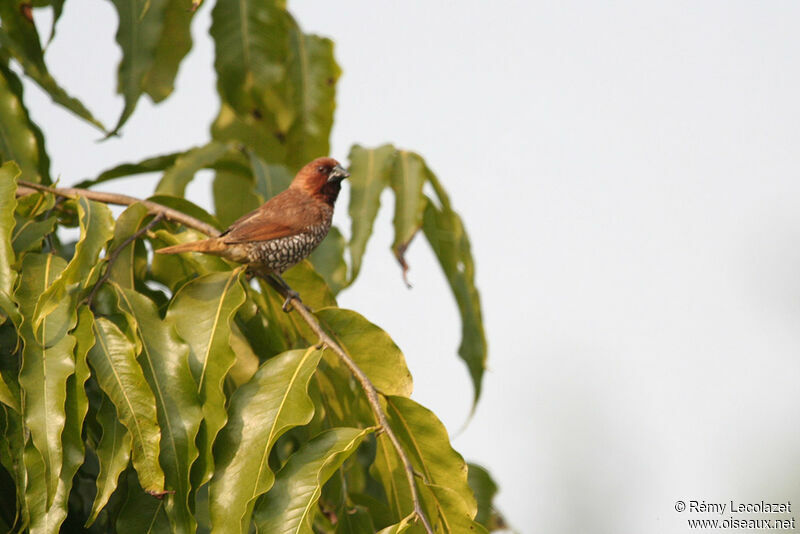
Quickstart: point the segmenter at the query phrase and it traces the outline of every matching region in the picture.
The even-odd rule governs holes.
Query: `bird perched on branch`
[[[171,246],[157,250],[161,254],[174,254],[188,252],[196,252],[212,254],[237,262],[247,264],[260,275],[272,275],[294,297],[298,297],[279,275],[308,256],[325,238],[331,226],[334,205],[341,188],[341,181],[350,175],[334,158],[318,158],[304,166],[297,174],[287,189],[277,195],[255,210],[241,217],[219,236],[199,241]],[[288,306],[289,298],[283,308]]]

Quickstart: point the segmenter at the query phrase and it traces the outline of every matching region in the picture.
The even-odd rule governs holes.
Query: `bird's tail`
[[[204,240],[180,244],[167,247],[154,251],[160,254],[175,254],[187,252],[195,252],[215,254],[219,255],[225,251],[226,245],[218,238],[210,238]]]

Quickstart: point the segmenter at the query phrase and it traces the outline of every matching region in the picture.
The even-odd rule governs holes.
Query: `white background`
[[[467,459],[486,465],[500,484],[499,507],[520,532],[689,532],[684,519],[715,516],[674,512],[676,499],[716,502],[800,501],[798,482],[800,335],[800,147],[799,6],[796,2],[679,1],[663,2],[383,2],[292,1],[289,6],[305,30],[332,37],[344,73],[340,81],[331,155],[344,161],[353,142],[373,146],[387,141],[422,153],[448,189],[472,237],[490,351],[484,394],[474,418],[453,443]],[[340,305],[358,310],[387,330],[404,350],[416,382],[414,398],[433,409],[455,434],[467,419],[472,393],[465,368],[456,357],[460,329],[454,301],[424,239],[415,239],[408,256],[414,290],[406,291],[391,253],[391,197],[386,195],[358,284],[340,296]],[[194,21],[195,46],[178,77],[176,94],[156,109],[144,98],[120,138],[98,143],[99,134],[57,107],[33,85],[25,84],[33,119],[44,128],[55,175],[68,185],[118,163],[204,143],[217,109],[209,5],[203,5]],[[110,126],[123,106],[114,94],[119,53],[114,42],[116,19],[110,3],[71,0],[47,56],[55,76]],[[142,197],[150,194],[158,177],[113,182],[109,188]],[[190,199],[209,206],[210,175],[202,172],[189,188]],[[335,218],[347,235],[346,191]],[[46,36],[50,16],[40,9],[35,16]]]

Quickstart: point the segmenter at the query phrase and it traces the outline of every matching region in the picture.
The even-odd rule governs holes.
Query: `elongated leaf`
[[[23,515],[26,519],[27,527],[31,533],[50,532],[47,526],[47,502],[48,498],[47,485],[47,472],[42,456],[35,446],[33,441],[29,439],[24,443],[23,462],[25,472],[24,499],[24,510]]]
[[[99,512],[107,503],[109,498],[116,488],[119,476],[126,468],[130,458],[132,442],[130,434],[117,416],[115,406],[105,397],[97,414],[97,419],[103,430],[102,436],[96,451],[101,468],[96,481],[97,490],[92,509],[87,525],[91,525],[95,520]]]
[[[287,136],[288,156],[287,165],[292,169],[298,169],[314,158],[326,155],[330,152],[329,140],[335,106],[335,87],[341,71],[333,56],[333,42],[329,39],[303,33],[297,25],[293,25],[289,33],[288,80],[288,97],[293,109],[293,120]]]
[[[34,327],[38,332],[43,322],[52,311],[66,306],[72,312],[70,320],[64,324],[65,329],[71,328],[77,320],[76,307],[82,290],[90,285],[99,273],[95,271],[95,276],[92,276],[100,253],[112,236],[114,223],[110,209],[104,204],[80,197],[77,203],[81,235],[72,258],[64,271],[42,295],[37,304],[34,314]],[[43,338],[48,345],[51,339],[59,337],[64,333],[51,329],[50,337]]]
[[[93,317],[88,308],[82,307],[78,313],[78,324],[72,334],[76,341],[75,354],[75,372],[67,380],[67,393],[65,405],[66,419],[61,437],[63,448],[63,464],[60,471],[56,494],[52,505],[47,512],[47,527],[57,533],[68,514],[68,500],[73,483],[73,479],[84,459],[85,450],[82,435],[83,424],[88,410],[88,400],[84,385],[90,374],[86,355],[95,342],[93,331]]]
[[[24,528],[29,519],[29,515],[25,493],[27,485],[27,472],[24,460],[25,438],[24,423],[20,412],[0,404],[0,411],[4,424],[4,431],[0,439],[0,461],[14,480],[16,488],[17,521],[20,525],[20,529]],[[11,392],[15,395],[14,401],[18,406],[22,404],[21,392],[16,386],[15,391]],[[41,489],[45,491],[43,476],[38,482]],[[39,463],[41,463],[41,455],[39,455]]]
[[[163,13],[163,25],[160,37],[155,49],[155,55],[152,67],[148,72],[143,82],[143,90],[157,103],[163,101],[172,93],[176,76],[181,62],[190,50],[192,46],[190,27],[195,11],[187,8],[187,0],[168,0]]]
[[[214,207],[216,215],[222,224],[227,227],[244,214],[257,208],[261,202],[254,190],[253,177],[250,175],[224,169],[216,171],[212,186],[214,197]]]
[[[114,227],[114,236],[108,246],[109,252],[118,251],[117,259],[109,266],[110,272],[110,279],[122,287],[133,288],[137,279],[142,279],[147,267],[146,255],[143,246],[140,241],[129,243],[122,248],[126,241],[138,231],[143,225],[148,216],[148,210],[141,204],[137,203],[128,207],[118,218]]]
[[[404,277],[408,267],[404,257],[406,249],[417,232],[422,227],[426,200],[422,192],[423,186],[427,178],[427,169],[421,157],[417,154],[406,151],[399,151],[394,161],[391,174],[391,185],[395,195],[395,212],[393,221],[395,233],[392,249],[403,269]]]
[[[141,490],[134,474],[128,471],[127,482],[127,498],[116,520],[115,531],[120,534],[159,534],[172,532],[165,508],[165,501],[161,499],[156,499]]]
[[[278,165],[268,164],[253,151],[248,150],[248,155],[255,183],[255,192],[260,196],[259,200],[263,203],[287,188],[291,182],[292,177],[287,168],[282,165]]]
[[[107,319],[101,317],[96,319],[94,326],[94,334],[97,342],[89,352],[89,361],[100,386],[115,406],[118,418],[130,433],[133,444],[132,457],[133,465],[137,472],[143,488],[151,493],[159,493],[164,491],[164,474],[158,460],[161,434],[156,419],[156,400],[135,357],[134,345],[119,329],[116,325]]]
[[[344,255],[345,241],[340,231],[333,225],[324,241],[309,255],[309,260],[316,270],[325,280],[332,293],[335,295],[342,289],[347,286],[347,266],[344,259]]]
[[[12,317],[15,324],[19,325],[19,314],[12,298],[13,291],[17,277],[17,273],[13,268],[15,261],[15,255],[11,241],[12,232],[15,226],[14,212],[17,206],[16,195],[16,181],[21,172],[16,163],[8,162],[0,166],[0,321],[2,321],[3,315]]]
[[[387,395],[410,396],[413,389],[412,377],[407,367],[403,354],[387,333],[366,319],[355,311],[337,308],[326,308],[316,312],[316,316],[324,327],[364,372],[379,391]]]
[[[458,529],[448,530],[448,523],[464,524],[462,520],[473,519],[477,511],[477,505],[467,480],[467,466],[463,459],[450,445],[446,429],[433,413],[410,399],[403,397],[388,396],[386,400],[387,417],[392,428],[409,456],[414,468],[421,476],[425,484],[418,484],[427,506],[431,522],[441,522],[443,532],[464,532]],[[397,519],[404,517],[412,511],[409,489],[402,466],[386,436],[378,436],[378,451],[371,471],[383,485]],[[449,504],[445,506],[438,499],[439,491],[429,486],[439,486],[451,491],[454,497],[448,499]],[[422,492],[427,485],[433,494]]]
[[[233,532],[247,532],[255,499],[270,489],[274,481],[274,475],[268,465],[269,452],[277,439],[290,428],[308,423],[313,415],[313,405],[307,393],[308,382],[321,357],[321,351],[309,349],[288,351],[269,360],[262,365],[251,380],[236,391],[231,399],[228,422],[219,435],[214,448],[216,470],[210,484],[210,515],[213,529]]]
[[[231,345],[232,323],[235,313],[245,300],[245,294],[242,285],[242,269],[224,273],[214,273],[202,276],[183,286],[176,294],[167,313],[167,320],[175,324],[178,334],[190,345],[189,362],[203,408],[204,424],[199,442],[200,456],[197,463],[197,475],[192,477],[194,487],[199,487],[210,479],[214,469],[212,446],[217,435],[227,421],[226,398],[223,389],[223,381],[234,362],[235,354]]]
[[[23,357],[19,380],[23,393],[23,415],[26,426],[30,429],[32,441],[42,458],[46,491],[45,511],[54,500],[63,458],[63,448],[60,437],[66,420],[65,408],[67,379],[74,371],[73,349],[75,345],[75,338],[67,333],[72,314],[68,303],[64,302],[41,322],[38,336],[33,331],[34,311],[40,296],[58,277],[66,266],[66,262],[58,256],[28,253],[23,259],[20,284],[15,293],[15,299],[19,304],[23,320],[20,326],[20,332],[24,341]],[[50,332],[61,332],[56,336]]]
[[[351,220],[351,237],[349,245],[351,264],[350,282],[354,281],[360,272],[362,259],[380,206],[380,195],[390,182],[390,175],[396,151],[392,145],[387,144],[373,149],[369,149],[356,145],[352,146],[349,157],[350,165],[349,171],[350,195],[349,212]]]
[[[16,217],[17,223],[13,233],[11,243],[17,257],[21,257],[23,253],[32,250],[41,250],[43,241],[47,235],[53,232],[57,221],[55,216],[51,216],[41,220],[36,220],[30,219],[20,224],[21,217]]]
[[[446,276],[457,303],[461,317],[462,333],[459,355],[466,364],[473,382],[474,391],[473,406],[477,403],[481,392],[482,380],[487,358],[487,343],[483,325],[480,296],[475,284],[474,265],[469,240],[460,217],[453,211],[443,190],[433,178],[443,209],[436,208],[431,201],[427,203],[424,221],[424,232]]]
[[[216,3],[212,15],[212,25],[210,31],[215,43],[215,67],[218,78],[218,89],[223,100],[232,106],[237,113],[248,114],[261,108],[260,114],[266,114],[263,105],[264,92],[282,80],[285,75],[284,61],[288,54],[288,31],[293,22],[279,0],[258,1],[254,0],[237,1],[223,0]],[[290,117],[284,120],[286,131]]]
[[[165,172],[156,189],[156,193],[181,197],[185,195],[185,189],[189,182],[193,179],[196,172],[203,168],[209,167],[231,150],[230,146],[224,143],[213,141],[206,145],[192,149],[178,157],[173,165]]]
[[[181,532],[196,530],[196,522],[190,510],[188,501],[191,490],[189,472],[191,466],[198,456],[198,451],[195,441],[202,417],[202,409],[198,398],[197,387],[192,377],[187,356],[188,347],[177,338],[172,322],[161,320],[153,302],[137,292],[116,286],[121,308],[136,320],[135,328],[143,346],[139,359],[149,384],[156,397],[159,424],[162,432],[160,461],[164,469],[166,484],[176,493],[165,496],[167,514],[174,531]]]
[[[352,534],[364,532],[374,533],[376,531],[368,509],[357,505],[356,507],[348,508],[342,511],[338,516],[335,534]]]
[[[254,519],[257,533],[303,533],[311,534],[316,504],[319,498],[323,485],[347,458],[354,453],[358,446],[367,434],[371,433],[373,429],[335,428],[321,434],[301,447],[287,462],[277,474],[274,487],[258,503],[254,511]]]
[[[497,485],[487,470],[480,466],[470,463],[468,466],[468,482],[475,496],[477,504],[477,512],[475,517],[475,521],[488,528],[494,526],[490,524],[496,514],[493,509],[493,501],[498,489]]]
[[[221,104],[220,111],[212,125],[211,132],[213,138],[219,141],[237,143],[241,143],[266,161],[273,162],[285,162],[287,157],[286,136],[286,130],[290,118],[285,120],[286,124],[278,126],[278,119],[273,113],[265,111],[262,106],[258,107],[253,106],[248,112],[244,111],[239,116],[234,108],[223,100]],[[228,0],[215,5],[234,3]]]
[[[377,534],[401,534],[409,530],[414,522],[413,518],[410,516],[405,518],[400,522],[380,530]]]
[[[20,178],[34,182],[49,183],[49,162],[44,148],[43,139],[39,130],[31,121],[22,100],[22,86],[15,74],[0,62],[0,162],[6,162],[12,160],[17,163],[21,171]],[[0,37],[4,33],[0,29]],[[5,5],[4,1],[0,5]]]
[[[435,515],[435,529],[439,532],[456,534],[464,532],[479,534],[488,534],[487,529],[473,519],[475,512],[459,493],[447,487],[427,483],[422,490],[423,497],[429,503],[428,510],[435,510]]]
[[[122,51],[122,57],[118,71],[118,92],[124,96],[124,108],[116,125],[110,135],[115,135],[132,114],[144,89],[145,81],[154,64],[157,48],[161,39],[163,26],[163,16],[168,0],[112,0],[119,16],[119,23],[116,39]]]
[[[0,45],[12,55],[20,64],[28,77],[34,81],[45,91],[49,94],[53,101],[104,131],[103,125],[97,120],[93,116],[79,100],[70,96],[66,92],[49,73],[45,63],[38,33],[34,24],[23,15],[25,0],[8,0],[0,3],[0,18],[4,22],[0,32]],[[59,6],[62,2],[58,1],[54,6],[54,26],[60,12]]]
[[[136,163],[125,163],[116,166],[103,172],[95,178],[82,181],[78,183],[75,187],[86,188],[121,177],[125,177],[154,172],[163,171],[174,164],[176,160],[182,153],[171,153],[148,158]]]

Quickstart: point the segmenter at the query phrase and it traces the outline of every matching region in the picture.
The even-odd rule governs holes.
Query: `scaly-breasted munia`
[[[272,198],[255,210],[241,217],[219,236],[199,241],[162,248],[155,252],[163,254],[194,252],[209,253],[237,262],[247,264],[261,274],[273,274],[288,289],[280,277],[283,272],[308,256],[326,236],[331,226],[334,205],[341,188],[341,181],[350,174],[333,158],[318,158],[304,166],[297,174],[287,189]]]

